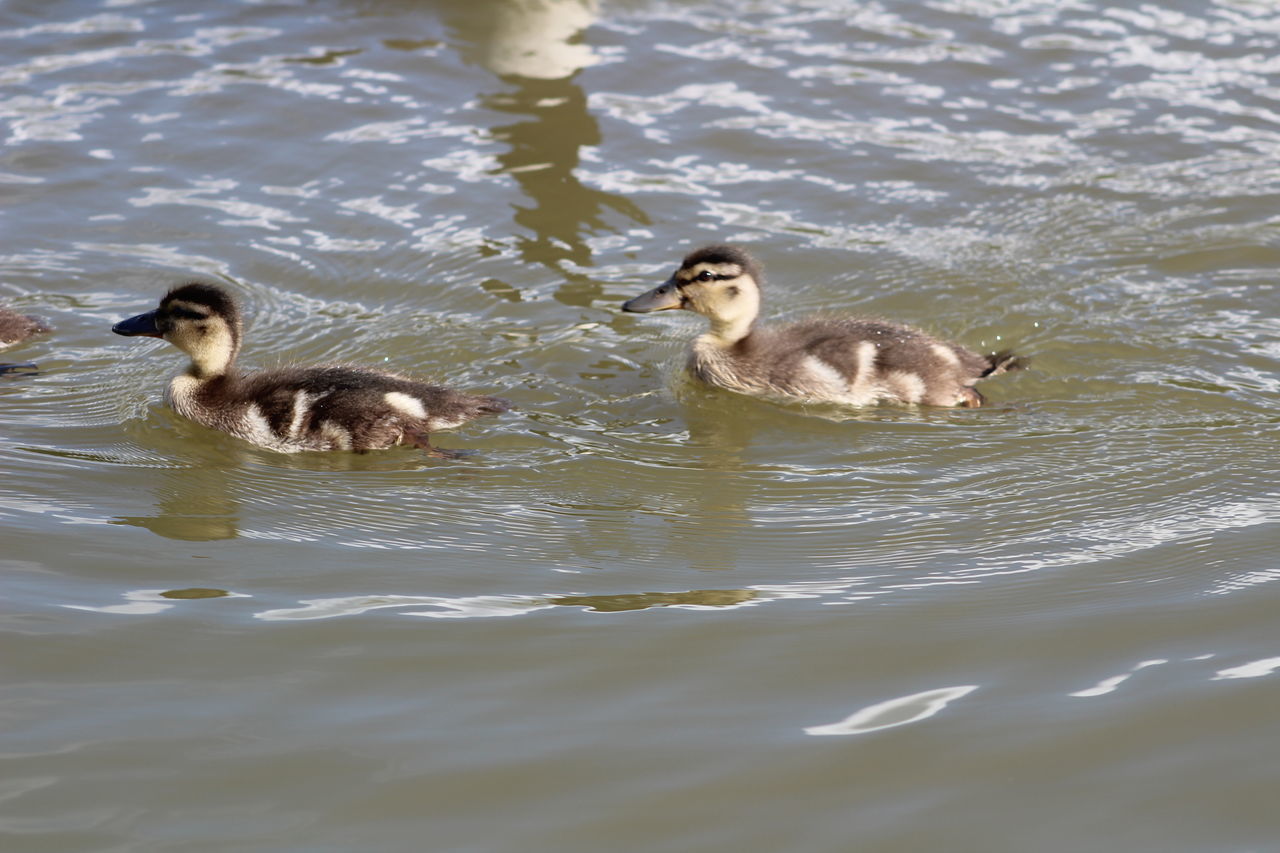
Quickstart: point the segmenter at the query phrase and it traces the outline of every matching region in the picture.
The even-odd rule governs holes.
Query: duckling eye
[[[715,278],[714,274],[707,270],[702,270],[696,278],[697,281],[702,281],[704,282],[713,280]]]

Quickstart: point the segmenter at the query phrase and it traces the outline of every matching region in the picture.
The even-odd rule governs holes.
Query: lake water
[[[999,0],[642,2],[180,2],[12,0],[0,6],[0,300],[57,328],[5,354],[40,373],[0,377],[0,850],[19,852],[381,851],[591,853],[598,851],[1270,851],[1279,849],[1280,593],[1280,11],[1262,0],[1130,3]],[[1033,368],[984,383],[989,409],[804,411],[700,389],[681,376],[682,349],[703,323],[691,314],[622,315],[619,303],[665,279],[688,249],[717,240],[749,245],[767,267],[770,319],[837,310],[893,317],[979,349],[1016,348]],[[163,343],[113,336],[109,327],[189,277],[225,282],[246,304],[246,365],[342,360],[379,365],[510,398],[520,410],[437,438],[477,454],[455,462],[404,449],[371,454],[277,455],[179,420],[159,399],[182,355]]]

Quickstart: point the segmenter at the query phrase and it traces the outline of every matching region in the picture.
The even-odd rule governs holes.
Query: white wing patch
[[[876,368],[878,349],[873,341],[860,341],[856,347],[856,372],[851,380],[834,366],[814,356],[806,357],[802,363],[806,374],[814,382],[809,391],[815,398],[856,406],[873,405],[884,396],[885,389]]]
[[[303,390],[295,391],[291,417],[287,434],[288,439],[298,440],[303,421],[309,410],[314,398]]]
[[[352,436],[349,430],[327,419],[319,424],[319,433],[330,445],[331,449],[346,450],[352,449]]]
[[[914,373],[903,371],[893,371],[886,376],[887,383],[901,401],[909,403],[918,403],[924,398],[926,391],[926,384],[922,377]]]
[[[848,386],[848,381],[839,370],[817,357],[812,355],[805,357],[802,363],[803,368],[813,385],[812,392],[817,396],[821,396],[822,392],[839,394],[844,392]]]
[[[857,370],[854,377],[850,383],[851,389],[856,396],[870,390],[874,383],[875,365],[878,348],[874,342],[864,340],[858,344],[856,349],[857,365]]]
[[[272,447],[278,445],[280,437],[275,434],[266,418],[259,407],[255,404],[250,404],[245,408],[240,426],[242,431],[242,437],[251,442],[261,446]]]
[[[959,357],[953,348],[943,344],[936,343],[931,346],[933,352],[944,362],[950,365],[959,366],[961,362]]]
[[[392,391],[384,394],[384,400],[388,406],[405,416],[421,420],[427,418],[427,412],[421,400],[405,393]]]

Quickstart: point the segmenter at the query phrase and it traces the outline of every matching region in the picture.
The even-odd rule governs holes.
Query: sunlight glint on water
[[[1265,3],[732,2],[728,4],[569,0],[177,4],[72,2],[0,5],[0,303],[48,320],[56,330],[3,354],[39,371],[0,376],[0,554],[6,667],[0,849],[264,851],[387,849],[585,851],[1083,850],[1240,851],[1273,847],[1276,653],[1280,289],[1277,285],[1280,17]],[[980,350],[1015,348],[1033,368],[983,383],[992,406],[976,410],[784,408],[701,389],[681,375],[682,351],[704,322],[688,314],[622,315],[619,304],[665,279],[688,249],[717,240],[747,244],[766,266],[766,318],[850,311],[902,320]],[[181,358],[171,346],[112,337],[111,324],[151,307],[169,285],[197,278],[232,288],[247,309],[246,366],[350,360],[511,398],[519,411],[436,437],[441,446],[477,452],[459,463],[411,452],[281,456],[184,422],[159,401]]]

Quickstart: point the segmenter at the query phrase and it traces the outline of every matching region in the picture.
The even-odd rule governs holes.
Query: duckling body
[[[51,331],[49,327],[37,318],[20,314],[6,307],[0,307],[0,350],[13,346],[35,335]],[[35,366],[29,363],[0,363],[0,374],[23,369],[34,369]]]
[[[193,283],[170,290],[155,310],[117,323],[112,330],[120,335],[161,337],[191,356],[190,366],[171,381],[164,398],[179,415],[271,450],[289,453],[312,450],[375,450],[403,444],[421,448],[439,456],[457,455],[430,446],[428,433],[457,426],[477,417],[505,412],[511,405],[501,398],[471,395],[380,370],[344,365],[281,368],[243,373],[235,367],[241,339],[240,309],[228,293],[215,285]]]
[[[972,385],[981,379],[1022,366],[1022,361],[1007,353],[984,356],[906,325],[881,320],[857,318],[817,318],[775,327],[758,327],[761,271],[758,263],[740,247],[709,246],[688,254],[668,282],[625,303],[622,310],[641,313],[674,309],[691,310],[709,318],[712,327],[693,341],[687,362],[691,373],[706,384],[782,402],[803,402],[861,406],[885,402],[939,406],[979,407],[985,400]]]

